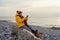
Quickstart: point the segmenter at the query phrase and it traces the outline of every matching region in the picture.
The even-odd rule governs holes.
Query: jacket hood
[[[17,12],[16,15],[19,15]]]

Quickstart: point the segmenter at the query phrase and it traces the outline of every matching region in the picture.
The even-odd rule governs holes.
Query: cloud
[[[30,7],[30,3],[31,1],[19,0],[1,0],[3,1],[0,0],[0,13],[1,15],[0,16],[5,16],[3,15],[4,13],[6,17],[8,14],[8,16],[13,15],[14,15],[16,10],[21,9],[26,9]],[[9,14],[10,12],[10,15]],[[13,13],[13,14],[12,15],[12,13]]]
[[[46,7],[49,6],[47,7],[54,6],[60,6],[60,0],[35,0],[37,1],[33,1],[32,4],[33,7]]]
[[[23,6],[29,4],[30,1],[18,0],[2,0],[1,4],[4,6],[14,7],[15,6]]]
[[[14,15],[16,10],[21,10],[25,13],[28,14],[26,13],[31,13],[29,15],[35,16],[36,14],[41,16],[45,16],[43,17],[47,16],[47,18],[50,14],[51,16],[55,15],[53,16],[57,16],[54,14],[56,14],[59,15],[60,11],[60,0],[0,0],[0,13],[2,13],[0,16],[4,14],[7,16],[8,14],[9,16],[9,12],[11,16],[12,15]],[[12,14],[12,13],[13,13],[14,14]],[[59,14],[57,14],[57,13],[58,13]],[[48,14],[48,15],[47,15],[47,14]],[[53,15],[52,15],[52,14],[53,14]]]
[[[1,2],[0,0],[0,4],[2,4],[2,6],[9,6],[11,7],[18,6],[16,7],[20,6],[24,6],[29,5],[33,7],[40,7],[53,6],[60,6],[60,1],[58,0],[2,0]]]

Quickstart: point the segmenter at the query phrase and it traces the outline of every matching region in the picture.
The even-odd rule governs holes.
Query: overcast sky
[[[35,18],[33,17],[37,18],[41,18],[39,17],[44,18],[42,17],[50,18],[54,18],[54,21],[53,19],[54,23],[55,21],[54,22],[55,18],[56,18],[58,22],[57,21],[56,23],[60,22],[59,19],[60,21],[60,0],[0,0],[0,16],[15,16],[16,12],[16,10],[20,10],[23,11],[24,15],[30,15],[28,16]],[[46,21],[47,21],[47,20],[46,19]]]
[[[44,16],[48,16],[49,15],[53,16],[53,15],[57,16],[60,16],[60,0],[0,0],[0,16],[14,16],[15,12],[17,11],[15,10],[22,10],[23,12],[24,13],[30,15],[28,14],[34,15],[35,14],[39,15],[39,14]],[[50,14],[54,14],[52,15]],[[45,15],[43,15],[43,14],[44,14]],[[46,15],[46,14],[47,14],[48,15]]]

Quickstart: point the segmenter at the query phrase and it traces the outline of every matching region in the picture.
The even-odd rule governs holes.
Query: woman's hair
[[[15,11],[18,13],[20,11]]]
[[[15,11],[18,13],[22,13],[22,11]]]

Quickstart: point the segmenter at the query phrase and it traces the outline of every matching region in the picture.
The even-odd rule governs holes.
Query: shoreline
[[[4,34],[7,34],[10,35],[11,34],[12,30],[15,30],[13,32],[16,32],[16,34],[18,29],[17,28],[16,24],[14,22],[11,22],[11,21],[10,22],[6,20],[2,20],[2,21],[0,20],[0,35],[2,35],[4,37]],[[35,25],[30,25],[35,30],[37,29],[39,32],[43,33],[43,35],[47,34],[48,35],[47,38],[51,38],[54,39],[54,35],[56,38],[60,39],[60,37],[58,35],[60,35],[60,30],[56,30],[54,29],[53,31],[52,29],[46,29],[46,28],[43,28],[39,26],[35,26]],[[43,36],[43,39],[45,36]],[[9,37],[10,38],[10,36]],[[50,36],[48,37],[48,36]],[[53,36],[51,37],[51,36]],[[52,40],[50,39],[50,40]],[[3,34],[3,35],[2,34]],[[26,35],[25,36],[26,36]]]
[[[49,27],[50,26],[46,27],[46,26],[35,25],[33,26],[38,26],[43,28],[52,29],[60,29],[60,27],[56,27],[58,26],[54,27],[53,26]],[[6,20],[8,19],[4,20],[0,20],[0,22],[9,22],[16,23],[16,22],[12,20]],[[32,25],[34,24],[30,24],[28,25]]]

